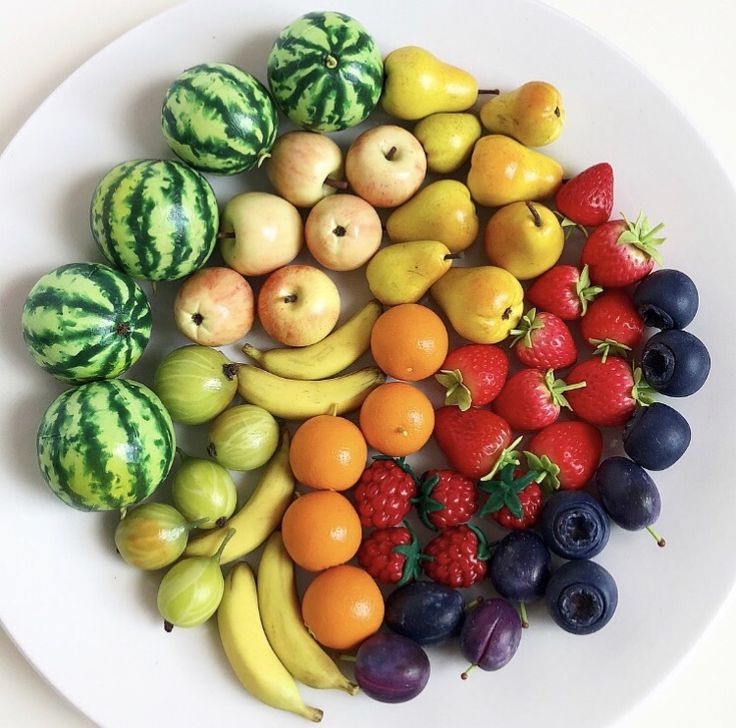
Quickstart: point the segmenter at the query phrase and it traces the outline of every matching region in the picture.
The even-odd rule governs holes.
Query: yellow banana
[[[322,340],[309,346],[278,348],[262,351],[247,343],[243,346],[242,351],[266,370],[281,377],[302,380],[316,380],[331,377],[347,368],[369,349],[372,327],[384,309],[378,300],[371,300],[349,320]]]
[[[264,632],[259,613],[256,583],[250,566],[244,562],[238,562],[226,576],[224,593],[217,612],[218,628],[226,656],[238,678],[248,692],[265,704],[301,715],[315,722],[319,722],[324,714],[321,710],[305,705],[294,680],[272,649]]]
[[[317,415],[333,413],[338,415],[358,409],[371,390],[386,380],[386,375],[375,367],[365,368],[342,376],[314,381],[298,380],[283,378],[256,367],[241,364],[238,371],[238,393],[249,403],[262,407],[276,417],[291,420],[304,420]]]
[[[266,466],[255,489],[249,499],[240,509],[223,527],[209,532],[189,542],[185,552],[186,556],[210,556],[216,553],[221,543],[231,529],[235,529],[235,533],[226,545],[220,559],[220,564],[226,564],[249,553],[258,547],[278,525],[293,496],[295,485],[288,458],[290,438],[288,431],[284,430],[279,448]]]
[[[262,553],[258,569],[258,600],[264,630],[272,647],[292,676],[306,685],[316,688],[341,688],[353,696],[359,688],[342,674],[333,660],[313,638],[303,623],[295,583],[293,563],[284,546],[281,533],[276,530],[269,538]]]

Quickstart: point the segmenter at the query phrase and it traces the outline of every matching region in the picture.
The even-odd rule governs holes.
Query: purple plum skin
[[[357,651],[355,666],[355,675],[360,689],[370,697],[380,702],[393,703],[407,702],[421,693],[430,678],[430,662],[424,650],[418,644],[403,636],[395,634],[379,633],[370,637],[363,642]]]
[[[460,649],[465,658],[482,669],[488,671],[498,670],[507,664],[517,651],[521,639],[522,629],[521,621],[516,609],[503,599],[495,598],[482,601],[466,615],[460,638]]]

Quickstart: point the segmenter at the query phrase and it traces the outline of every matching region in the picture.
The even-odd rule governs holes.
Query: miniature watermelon
[[[210,185],[202,175],[181,162],[158,160],[135,160],[119,164],[106,174],[97,187],[91,203],[90,220],[93,235],[101,251],[110,263],[136,279],[159,280],[173,280],[181,278],[201,268],[209,258],[215,245],[219,221],[217,201]]]
[[[150,389],[133,380],[117,380],[92,382],[64,392],[50,405],[43,417],[37,436],[37,453],[41,471],[50,489],[65,503],[81,511],[104,511],[124,508],[147,498],[166,477],[171,467],[175,452],[175,435],[171,419],[162,403]]]
[[[32,288],[25,302],[22,317],[22,331],[26,345],[37,364],[62,381],[78,383],[101,379],[111,379],[123,373],[139,359],[146,347],[151,333],[152,319],[150,306],[145,294],[132,278],[105,265],[94,263],[72,263],[60,267],[43,276]]]
[[[281,31],[268,57],[268,79],[271,90],[279,107],[294,124],[315,131],[328,132],[340,130],[357,125],[366,119],[378,102],[383,86],[383,64],[380,52],[375,42],[362,25],[349,16],[336,12],[310,12],[297,19]]]
[[[180,158],[202,171],[228,175],[248,170],[260,165],[267,156],[276,138],[278,122],[277,109],[266,87],[252,75],[234,66],[221,63],[210,63],[195,66],[186,70],[176,78],[167,91],[162,108],[162,130],[167,143]]]

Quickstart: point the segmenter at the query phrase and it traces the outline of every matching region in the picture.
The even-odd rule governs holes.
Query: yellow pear
[[[474,200],[480,204],[492,207],[498,207],[519,201],[543,199],[553,196],[561,184],[563,170],[559,163],[547,155],[526,147],[510,137],[504,135],[492,134],[481,138],[476,142],[471,159],[471,166],[467,179],[467,185]]]
[[[475,143],[481,136],[481,123],[473,113],[447,113],[443,112],[433,114],[419,121],[414,128],[413,133],[423,146],[427,156],[428,169],[432,172],[443,174],[453,172],[460,168],[469,158]]]
[[[401,243],[383,248],[376,253],[366,267],[366,276],[372,295],[386,305],[393,305],[418,302],[435,282],[439,280],[450,268],[454,257],[443,243],[433,240],[417,240]]]
[[[480,115],[483,126],[490,132],[509,135],[526,145],[534,147],[544,146],[554,141],[561,133],[565,117],[565,113],[560,94],[556,87],[546,82],[531,81],[512,91],[500,94],[487,100],[481,108]]]
[[[511,329],[515,328],[523,313],[523,288],[517,279],[506,270],[493,266],[452,268],[431,287],[431,295],[443,310],[456,332],[471,342],[489,344],[498,343],[507,337]]]
[[[478,215],[468,189],[462,182],[447,179],[434,182],[421,189],[415,196],[392,212],[386,222],[386,230],[391,242],[398,243],[427,239],[440,241],[454,254],[469,247],[476,239],[479,229]]]
[[[381,102],[385,111],[396,118],[406,120],[416,120],[437,112],[454,112],[466,110],[474,104],[478,95],[478,87],[475,78],[466,71],[443,62],[424,49],[414,46],[407,46],[392,51],[384,60],[385,81]]]

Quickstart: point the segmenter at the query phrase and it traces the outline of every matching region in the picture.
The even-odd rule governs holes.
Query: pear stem
[[[450,260],[461,259],[464,255],[460,252],[456,253],[451,253],[444,256],[443,260]]]
[[[339,180],[328,177],[324,179],[324,184],[339,190],[346,190],[348,187],[348,182],[344,180]]]
[[[235,231],[218,231],[215,237],[219,240],[224,239],[235,239],[236,235]]]
[[[498,89],[479,89],[478,92],[479,95],[498,95],[500,94],[500,90]]]
[[[534,223],[536,227],[542,227],[542,221],[541,217],[538,212],[534,206],[531,201],[526,201],[526,205],[533,217]]]

